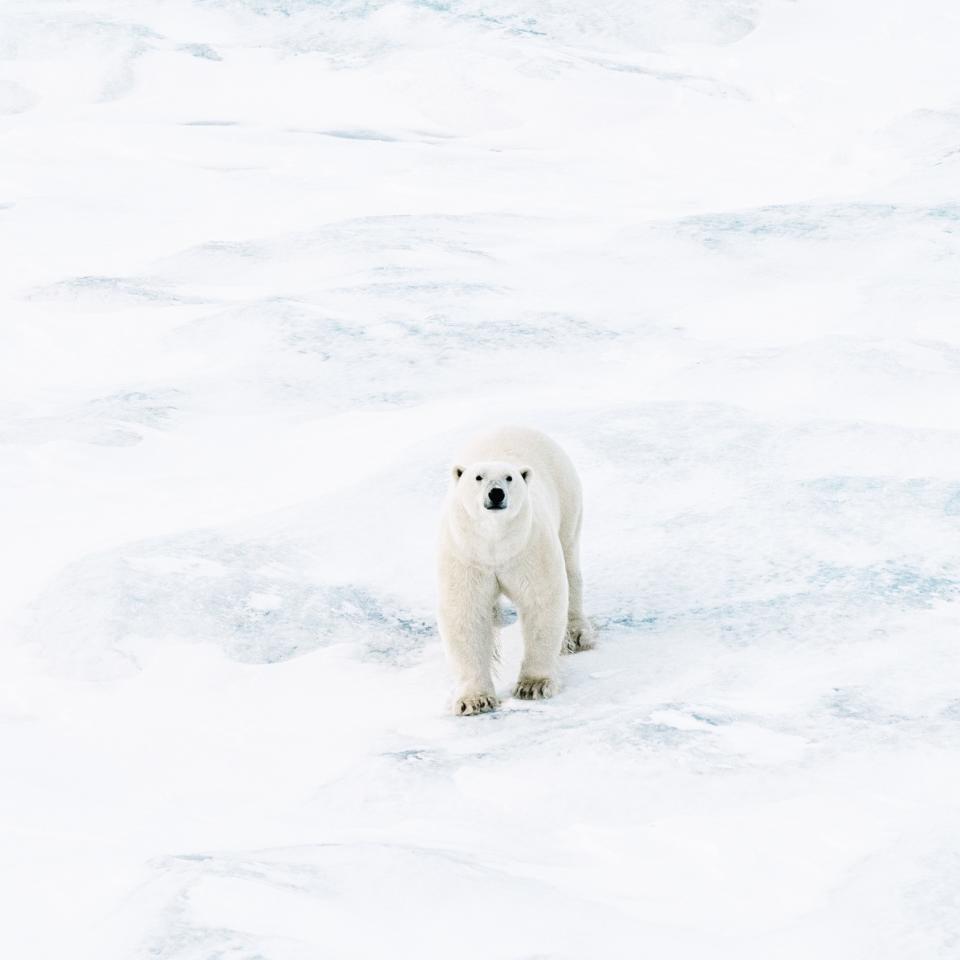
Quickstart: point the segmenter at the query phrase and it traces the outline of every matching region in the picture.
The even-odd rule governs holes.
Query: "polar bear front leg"
[[[568,602],[568,585],[562,560],[558,555],[545,562],[539,574],[517,598],[524,643],[524,654],[519,678],[513,695],[520,699],[538,699],[551,697],[556,691],[560,656],[566,633]]]
[[[496,604],[499,590],[494,573],[450,559],[441,565],[439,582],[440,598],[438,617],[440,632],[457,680],[458,690],[452,711],[458,715],[470,715],[496,710],[499,705],[494,688],[491,670],[494,654],[497,625]]]

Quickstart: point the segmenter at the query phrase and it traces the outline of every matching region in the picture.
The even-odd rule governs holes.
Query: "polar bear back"
[[[536,430],[520,427],[503,427],[491,432],[477,437],[461,450],[458,462],[463,463],[494,460],[514,463],[521,468],[529,467],[532,471],[529,480],[534,501],[556,530],[565,549],[576,541],[581,521],[582,505],[581,485],[574,465],[562,448],[546,435]]]

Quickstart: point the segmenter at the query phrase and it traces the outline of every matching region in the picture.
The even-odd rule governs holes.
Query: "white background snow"
[[[309,3],[304,0],[3,0],[0,20],[0,954],[19,960],[314,960],[318,958],[736,958],[740,960],[941,960],[960,956],[960,670],[957,653],[960,548],[960,9],[948,0],[412,0]],[[473,430],[504,422],[534,424],[556,437],[577,461],[587,489],[584,552],[588,607],[601,633],[597,650],[564,660],[562,695],[466,720],[446,714],[450,683],[434,625],[433,540],[451,452]],[[516,676],[517,626],[505,631],[504,694]]]

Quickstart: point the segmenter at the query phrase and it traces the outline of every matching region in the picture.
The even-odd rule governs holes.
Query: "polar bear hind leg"
[[[563,544],[564,562],[569,592],[567,624],[562,653],[572,653],[592,648],[594,642],[594,632],[583,611],[583,591],[579,557],[579,540],[582,516],[578,516],[572,536]]]

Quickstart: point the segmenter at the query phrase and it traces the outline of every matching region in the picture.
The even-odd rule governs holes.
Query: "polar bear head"
[[[467,513],[475,519],[509,518],[519,514],[527,500],[531,471],[529,467],[502,461],[479,461],[464,465],[455,465],[452,469],[452,479],[456,498]]]

